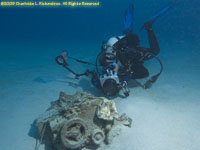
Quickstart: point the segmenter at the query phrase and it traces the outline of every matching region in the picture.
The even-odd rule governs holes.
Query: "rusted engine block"
[[[116,135],[115,131],[116,127],[123,125],[130,127],[132,120],[124,114],[120,116],[117,112],[114,101],[107,99],[103,97],[95,97],[88,93],[83,92],[79,92],[73,95],[68,95],[62,92],[61,92],[58,100],[54,102],[50,108],[36,120],[37,131],[40,137],[40,142],[55,150],[81,149],[91,149],[89,147],[92,145],[96,145],[96,146],[104,144],[110,144],[115,136]]]

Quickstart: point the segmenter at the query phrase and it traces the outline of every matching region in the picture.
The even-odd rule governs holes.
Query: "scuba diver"
[[[140,41],[138,35],[134,34],[131,32],[125,32],[126,34],[122,36],[111,37],[103,48],[103,52],[101,53],[100,60],[100,64],[105,67],[111,64],[112,63],[116,63],[118,69],[120,67],[118,66],[123,66],[126,71],[131,71],[131,79],[139,79],[144,78],[149,76],[149,72],[148,71],[144,66],[144,61],[151,59],[158,55],[160,51],[159,45],[156,37],[154,32],[152,28],[152,24],[151,22],[147,22],[143,24],[147,32],[150,48],[140,47],[139,48]]]
[[[121,89],[125,96],[129,96],[130,91],[128,87],[128,81],[131,79],[142,79],[148,77],[149,73],[148,69],[144,66],[144,62],[151,59],[155,59],[159,62],[161,67],[160,72],[150,77],[144,84],[139,84],[145,89],[149,88],[159,77],[163,70],[163,66],[161,60],[157,56],[160,52],[160,48],[155,34],[152,27],[153,23],[161,16],[165,14],[170,9],[179,1],[175,0],[175,1],[166,6],[144,23],[140,30],[144,29],[147,31],[148,39],[150,47],[149,48],[141,47],[140,42],[138,35],[133,33],[134,11],[134,5],[130,5],[128,9],[125,11],[123,23],[124,23],[124,31],[122,36],[115,36],[110,38],[107,43],[103,42],[101,49],[101,51],[98,55],[96,59],[96,63],[95,64],[77,59],[72,57],[69,57],[67,52],[64,52],[60,55],[56,57],[56,62],[64,67],[69,71],[74,74],[76,79],[82,76],[91,76],[91,81],[94,86],[102,90],[106,96],[113,96],[117,94]],[[96,71],[87,70],[84,73],[78,74],[69,68],[67,61],[70,58],[80,63],[92,65],[96,67]]]
[[[133,18],[134,6],[130,5],[128,10],[126,10],[124,18],[124,35],[120,36],[111,37],[108,41],[107,43],[103,43],[102,50],[99,57],[99,61],[100,65],[104,67],[114,71],[113,77],[114,76],[115,76],[124,83],[125,86],[122,86],[122,89],[125,89],[125,93],[124,91],[125,96],[129,96],[129,91],[127,85],[127,81],[130,79],[140,79],[145,78],[149,76],[149,72],[147,68],[144,67],[144,61],[154,58],[159,54],[160,50],[157,38],[156,37],[152,27],[153,21],[149,21],[144,23],[143,28],[145,28],[147,32],[150,48],[141,47],[139,46],[140,42],[138,35],[132,33],[133,28]],[[118,92],[117,87],[115,90],[116,84],[115,86],[117,80],[113,80],[108,80],[111,82],[107,82],[107,85],[103,88],[105,89],[104,92],[106,95],[114,95]],[[142,86],[145,88],[149,88],[153,82],[158,78],[162,71],[162,66],[161,68],[161,72],[155,76],[154,77],[154,81],[152,80],[152,79],[147,82]],[[112,69],[108,68],[112,65]],[[105,91],[109,91],[109,94],[106,92]]]

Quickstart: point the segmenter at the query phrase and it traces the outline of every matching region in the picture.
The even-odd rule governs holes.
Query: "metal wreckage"
[[[51,150],[71,150],[78,149],[87,150],[96,149],[100,149],[111,143],[114,137],[120,134],[120,130],[122,126],[126,126],[131,127],[132,119],[125,114],[119,115],[116,108],[115,104],[113,100],[109,100],[103,97],[95,97],[88,93],[84,92],[78,92],[73,95],[68,95],[63,92],[60,92],[59,99],[52,104],[50,108],[48,108],[46,112],[38,117],[36,120],[36,124],[37,130],[41,144],[45,144],[45,148],[46,147]]]

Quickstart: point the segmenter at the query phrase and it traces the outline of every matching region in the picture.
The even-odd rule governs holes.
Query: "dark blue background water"
[[[53,7],[47,8],[0,8],[0,43],[23,42],[48,42],[83,41],[87,42],[103,40],[114,34],[121,34],[123,28],[122,19],[124,10],[127,8],[130,1],[126,0],[100,0],[101,7],[89,8],[51,8]],[[159,39],[163,44],[169,41],[190,41],[199,42],[200,22],[200,16],[199,18],[200,11],[199,7],[200,5],[200,1],[196,0],[180,0],[176,7],[167,14],[158,20],[154,27]],[[135,5],[135,32],[137,32],[142,23],[158,10],[171,1],[169,0],[136,0],[132,1]]]

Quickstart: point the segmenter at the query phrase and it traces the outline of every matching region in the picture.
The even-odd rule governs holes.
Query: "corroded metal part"
[[[105,137],[104,132],[103,131],[99,129],[95,129],[93,132],[92,137],[93,142],[98,145],[102,143],[104,141]]]
[[[75,119],[71,119],[71,120],[66,122],[63,127],[61,131],[61,141],[64,146],[64,147],[74,149],[81,147],[86,141],[88,136],[88,128],[86,124],[83,120],[76,118]]]
[[[52,104],[50,108],[48,108],[46,112],[39,116],[36,120],[37,130],[40,137],[40,142],[47,145],[51,145],[53,150],[68,150],[81,149],[90,150],[91,145],[101,146],[106,144],[110,144],[112,140],[115,136],[119,134],[117,129],[120,129],[120,126],[131,126],[131,119],[124,114],[120,116],[117,111],[114,101],[109,100],[103,97],[95,97],[88,93],[84,92],[79,92],[73,95],[68,95],[61,91],[59,99]]]
[[[97,114],[98,118],[105,120],[114,120],[114,119],[119,117],[114,101],[112,100],[103,99],[99,105],[97,109]]]
[[[111,144],[113,140],[116,136],[120,135],[121,131],[121,130],[120,126],[117,126],[113,127],[110,131],[107,136],[107,140],[106,140],[108,144]]]

